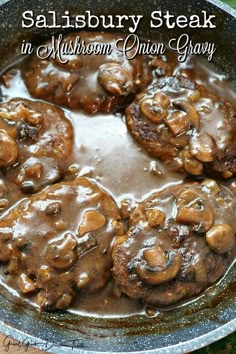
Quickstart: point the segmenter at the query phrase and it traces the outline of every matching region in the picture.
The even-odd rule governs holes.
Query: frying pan
[[[236,265],[234,264],[224,278],[215,286],[209,289],[201,296],[197,300],[171,310],[161,311],[154,319],[139,315],[121,318],[102,318],[90,316],[80,316],[68,312],[62,313],[44,313],[40,314],[31,308],[20,303],[16,304],[2,290],[0,296],[0,331],[24,343],[26,349],[28,344],[52,353],[89,353],[108,352],[151,353],[174,354],[192,351],[215,341],[227,335],[236,330]],[[137,33],[155,39],[160,38],[164,41],[171,37],[181,34],[181,30],[168,30],[161,28],[157,30],[150,30],[149,22],[151,12],[160,9],[164,12],[168,10],[177,15],[201,14],[201,10],[205,10],[210,14],[217,15],[217,29],[184,29],[184,32],[189,34],[193,40],[202,42],[207,41],[216,42],[217,50],[214,56],[213,63],[219,72],[227,74],[232,85],[236,86],[236,12],[220,2],[215,0],[193,0],[186,2],[186,0],[115,0],[55,0],[51,1],[37,0],[13,0],[11,1],[0,1],[0,66],[5,65],[19,50],[20,43],[23,38],[30,39],[49,36],[52,32],[48,29],[41,30],[34,28],[23,31],[21,24],[22,11],[33,10],[37,13],[47,14],[47,11],[56,10],[59,16],[64,14],[64,10],[69,10],[71,14],[82,14],[86,9],[97,15],[104,14],[140,14],[145,15],[143,21],[139,27]]]

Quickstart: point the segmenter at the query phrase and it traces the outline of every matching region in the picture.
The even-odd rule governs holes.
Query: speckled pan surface
[[[0,331],[16,339],[52,353],[71,353],[122,352],[171,353],[176,354],[192,351],[217,340],[236,330],[236,267],[235,263],[219,285],[210,289],[197,301],[170,311],[162,312],[155,318],[148,318],[140,316],[135,316],[118,320],[114,318],[107,319],[74,315],[69,313],[39,314],[19,304],[14,304],[6,299],[3,291],[0,297]],[[187,2],[183,0],[174,1],[170,0],[141,0],[137,1],[113,0],[56,0],[52,1],[36,0],[13,0],[11,1],[0,1],[0,54],[0,65],[4,65],[12,54],[19,50],[19,40],[25,37],[31,38],[36,34],[36,30],[22,32],[21,23],[21,15],[24,10],[32,9],[36,12],[45,13],[50,10],[57,10],[58,14],[64,13],[65,9],[76,14],[89,10],[96,14],[142,14],[146,17],[139,28],[139,33],[154,38],[157,32],[149,32],[149,21],[150,12],[161,9],[163,12],[169,9],[177,15],[192,13],[197,13],[203,10],[217,15],[218,23],[218,30],[206,31],[192,31],[191,36],[196,40],[211,40],[216,42],[218,48],[214,58],[215,64],[222,72],[228,74],[232,83],[236,86],[236,35],[236,12],[218,1],[194,0]],[[48,29],[40,32],[40,36],[46,36],[50,34]],[[168,35],[173,37],[173,32],[169,31]],[[164,32],[160,34],[165,38],[167,34]]]

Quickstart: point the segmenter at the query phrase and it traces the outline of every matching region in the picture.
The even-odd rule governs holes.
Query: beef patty
[[[8,284],[24,295],[34,298],[35,302],[44,310],[64,309],[69,306],[77,291],[92,292],[102,288],[106,283],[110,275],[110,269],[112,265],[111,247],[114,237],[124,233],[118,209],[112,198],[97,185],[86,178],[79,178],[69,182],[62,182],[49,187],[40,193],[25,199],[5,214],[0,220],[0,261],[5,263],[4,269]]]
[[[235,218],[236,202],[234,197],[227,188],[219,186],[214,180],[206,180],[199,184],[182,184],[170,187],[154,194],[139,205],[132,215],[127,236],[118,237],[115,243],[113,254],[114,261],[113,274],[122,292],[135,299],[141,299],[146,303],[153,306],[173,304],[184,298],[188,298],[199,293],[222,276],[226,271],[235,257],[236,251],[235,232],[236,223]]]
[[[71,157],[73,145],[73,128],[71,123],[65,116],[62,110],[50,104],[41,102],[37,102],[18,98],[20,99],[14,99],[0,105],[0,164],[5,178],[17,184],[26,193],[33,193],[45,186],[59,181],[63,176],[68,165],[68,159]]]
[[[235,140],[236,130],[236,118],[234,109],[230,103],[211,93],[202,85],[200,85],[184,76],[167,76],[161,78],[148,87],[145,91],[136,96],[136,100],[126,109],[126,123],[129,130],[132,135],[141,146],[152,156],[162,160],[167,164],[171,164],[174,169],[184,171],[189,174],[197,176],[205,173],[215,178],[228,178],[236,173],[236,144]]]
[[[102,33],[80,32],[79,38],[77,33],[70,34],[62,38],[60,45],[76,47],[76,42],[80,44],[84,41],[87,49],[90,45],[96,48],[106,45],[109,49],[108,53],[96,55],[83,54],[73,55],[63,55],[61,59],[57,56],[53,59],[53,54],[43,61],[36,55],[31,59],[24,75],[26,84],[32,96],[72,108],[81,108],[89,113],[102,112],[111,112],[115,106],[124,104],[135,92],[146,87],[152,81],[152,72],[148,57],[140,54],[133,59],[126,59],[123,53],[116,44],[117,40],[126,38],[117,34]],[[44,49],[47,54],[40,53],[42,56],[48,55],[52,47],[52,41],[45,43]]]

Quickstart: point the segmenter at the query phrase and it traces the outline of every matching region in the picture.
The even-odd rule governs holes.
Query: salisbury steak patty
[[[145,303],[155,306],[173,304],[183,298],[187,298],[197,294],[221,277],[234,259],[236,252],[235,231],[236,223],[235,218],[236,202],[232,194],[224,187],[220,187],[214,180],[206,180],[200,184],[183,184],[165,189],[154,194],[139,205],[132,215],[127,236],[118,237],[115,243],[113,255],[114,261],[113,274],[122,292],[135,299],[142,299]]]
[[[4,267],[7,277],[8,285],[12,286],[25,295],[34,296],[34,300],[38,303],[43,310],[63,309],[69,306],[77,290],[91,292],[99,289],[104,286],[110,274],[110,269],[112,265],[111,245],[115,236],[123,234],[123,224],[119,221],[120,217],[118,209],[111,197],[94,183],[85,178],[78,178],[73,182],[63,182],[49,187],[40,193],[24,200],[4,215],[0,220],[0,261],[7,263]]]
[[[74,48],[78,42],[81,46],[84,41],[87,48],[91,46],[98,49],[105,45],[109,46],[109,54],[106,53],[97,55],[93,54],[63,55],[61,59],[57,56],[53,55],[49,55],[52,48],[52,42],[47,42],[44,47],[45,53],[41,52],[41,55],[48,58],[43,61],[35,55],[29,63],[24,75],[26,84],[31,94],[35,97],[42,98],[51,102],[67,106],[71,108],[83,108],[87,113],[104,112],[110,112],[117,105],[124,104],[128,97],[139,89],[143,89],[152,81],[152,73],[151,68],[148,64],[148,57],[140,55],[130,60],[126,59],[123,53],[116,48],[116,41],[125,36],[116,34],[102,33],[81,32],[68,35],[64,37],[60,40],[60,46],[65,46]]]
[[[0,105],[0,166],[5,177],[9,180],[17,184],[26,193],[34,193],[46,185],[54,183],[62,178],[68,164],[68,160],[72,153],[73,141],[73,128],[71,123],[65,116],[62,110],[52,105],[45,103],[32,101],[18,98]]]
[[[183,76],[167,76],[159,79],[142,93],[136,96],[136,100],[126,109],[126,123],[128,128],[132,135],[143,148],[152,156],[162,160],[167,164],[172,164],[174,169],[181,170],[193,175],[200,175],[204,172],[215,177],[228,178],[236,173],[236,144],[235,140],[236,130],[236,118],[234,109],[230,103],[211,93],[203,86],[196,83]]]

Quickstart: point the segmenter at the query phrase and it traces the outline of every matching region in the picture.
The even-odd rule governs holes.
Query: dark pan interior
[[[17,305],[6,299],[3,292],[0,296],[0,331],[44,350],[56,353],[69,353],[73,348],[73,353],[92,352],[129,352],[146,351],[154,353],[181,353],[193,350],[216,340],[236,330],[236,285],[234,281],[236,273],[235,264],[216,289],[210,289],[197,301],[165,313],[164,317],[152,319],[136,316],[120,319],[105,319],[77,316],[67,313],[39,314],[21,304]],[[68,9],[71,14],[82,14],[86,9],[97,15],[104,14],[141,14],[145,16],[137,34],[152,38],[166,40],[170,37],[177,36],[183,31],[161,29],[150,31],[149,21],[151,12],[160,9],[164,12],[170,10],[177,15],[200,14],[202,10],[217,16],[217,29],[207,30],[183,30],[189,34],[193,40],[202,42],[207,41],[215,42],[217,46],[217,51],[214,56],[214,64],[219,71],[227,74],[232,84],[236,86],[236,13],[217,1],[195,0],[190,1],[182,0],[175,1],[171,0],[83,0],[54,0],[50,1],[40,0],[11,0],[0,6],[0,51],[1,55],[0,63],[3,67],[19,49],[23,37],[31,40],[46,37],[53,33],[49,29],[41,30],[35,28],[23,31],[21,25],[21,16],[23,11],[33,9],[36,14],[45,14],[51,10],[56,10],[59,15]]]

